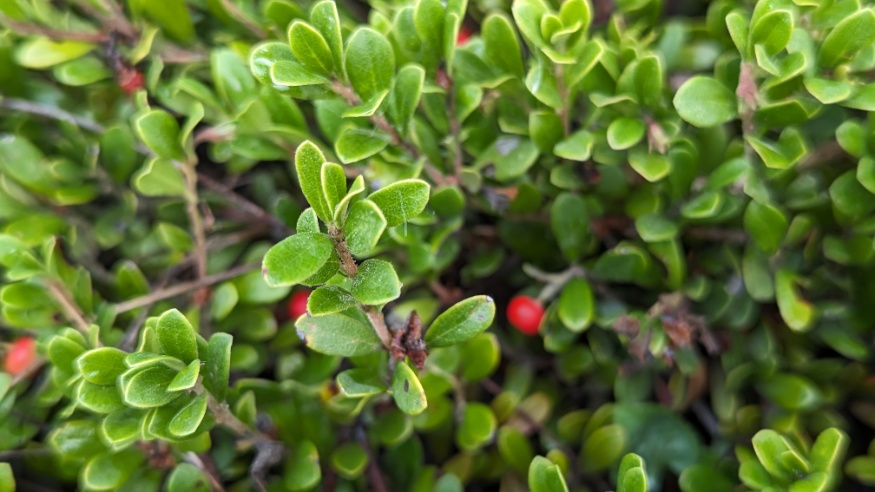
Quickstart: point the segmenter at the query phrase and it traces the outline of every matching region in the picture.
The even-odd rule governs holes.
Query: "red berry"
[[[528,335],[537,335],[544,313],[544,309],[540,301],[524,295],[518,295],[511,299],[507,307],[507,317],[510,323],[522,333]]]
[[[462,46],[468,41],[472,34],[470,30],[466,27],[462,26],[459,31],[457,37],[457,46]]]
[[[29,337],[23,337],[14,341],[8,348],[4,361],[4,370],[12,375],[17,375],[22,373],[33,363],[36,358],[36,348],[35,341]]]
[[[291,319],[295,320],[296,319],[307,312],[307,303],[310,293],[309,291],[299,291],[294,293],[290,299],[288,305],[288,313]]]
[[[144,87],[144,78],[142,73],[133,68],[125,68],[118,73],[118,84],[126,94],[131,94]]]

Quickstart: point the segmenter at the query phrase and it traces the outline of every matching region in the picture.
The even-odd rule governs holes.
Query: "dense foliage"
[[[0,490],[304,490],[729,492],[860,490],[875,483],[875,372],[875,242],[875,8],[860,0],[718,0],[713,2],[548,0],[320,0],[5,0],[0,3],[0,447]]]

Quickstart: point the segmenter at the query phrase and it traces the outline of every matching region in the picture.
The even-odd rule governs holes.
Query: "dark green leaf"
[[[360,265],[356,274],[352,279],[352,287],[351,291],[356,300],[363,305],[382,305],[396,299],[400,296],[401,283],[391,263],[383,260],[369,259]]]
[[[875,41],[875,11],[867,8],[860,10],[839,22],[829,33],[823,41],[820,49],[819,58],[820,64],[827,68],[833,67],[854,56],[859,51],[872,45]]]
[[[382,343],[372,327],[367,325],[356,319],[340,314],[330,314],[322,316],[314,317],[304,316],[298,319],[295,324],[299,336],[310,349],[328,355],[337,355],[347,357],[366,355],[382,348]]]
[[[400,361],[396,367],[392,382],[392,390],[394,399],[399,409],[403,412],[409,415],[416,415],[424,411],[427,406],[426,396],[418,377],[406,362]]]
[[[194,433],[200,425],[206,413],[207,407],[207,393],[202,393],[198,395],[189,403],[177,412],[168,425],[168,429],[170,433],[176,436],[183,437],[188,436]]]
[[[80,373],[86,381],[100,385],[114,385],[117,379],[127,368],[125,361],[126,353],[118,349],[110,347],[103,347],[91,350],[83,354],[76,360],[76,364]]]
[[[151,110],[134,119],[134,128],[141,141],[158,157],[173,160],[182,160],[186,157],[179,139],[180,128],[176,120],[168,112],[161,110]]]
[[[334,245],[332,241],[327,235],[319,233],[300,233],[289,237],[272,247],[265,256],[262,268],[263,275],[268,284],[275,287],[299,284],[319,272],[334,253]]]
[[[289,26],[288,35],[292,52],[299,61],[310,70],[322,75],[330,75],[334,70],[334,64],[332,55],[329,47],[326,41],[320,33],[312,26],[300,20],[296,20]]]
[[[203,371],[203,383],[207,390],[220,402],[224,402],[227,392],[229,383],[230,371],[230,363],[231,349],[233,338],[230,334],[224,333],[214,333],[209,340]]]
[[[679,114],[684,120],[693,125],[702,128],[713,127],[727,122],[735,118],[737,113],[737,103],[735,94],[714,78],[703,76],[694,76],[685,82],[676,93],[673,103]]]
[[[379,92],[390,87],[395,70],[395,63],[394,54],[391,46],[384,36],[375,30],[365,27],[361,27],[354,32],[348,41],[344,55],[344,65],[346,73],[353,88],[362,100],[368,100]]]
[[[558,303],[558,315],[564,326],[575,332],[580,332],[588,328],[595,315],[595,301],[592,290],[588,281],[581,278],[576,278],[569,281],[562,290]]]
[[[491,324],[495,314],[495,303],[489,296],[475,296],[459,302],[438,316],[426,332],[425,341],[428,346],[433,348],[454,345],[472,338],[487,329]]]
[[[368,199],[377,205],[383,213],[389,227],[398,226],[419,215],[424,210],[429,198],[430,187],[425,181],[414,179],[404,179],[391,184],[371,194]]]
[[[577,194],[565,192],[557,196],[551,207],[551,223],[553,234],[561,251],[569,261],[576,261],[583,255],[589,236],[589,216],[585,200]]]

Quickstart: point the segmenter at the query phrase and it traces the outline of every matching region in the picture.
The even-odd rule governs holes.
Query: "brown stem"
[[[374,306],[364,306],[365,312],[375,331],[385,347],[391,351],[392,343],[392,337],[386,324],[383,313]]]
[[[227,404],[218,402],[211,394],[207,393],[207,405],[217,424],[224,426],[232,432],[239,438],[245,439],[254,443],[263,442],[272,442],[270,438],[257,430],[251,428],[238,419],[229,408]],[[196,389],[201,392],[206,392],[205,388],[200,386]]]
[[[68,122],[88,131],[96,133],[102,133],[106,130],[103,126],[89,119],[78,116],[58,108],[34,103],[26,100],[11,98],[4,98],[0,100],[0,108],[3,108],[49,118],[56,120]]]
[[[146,295],[116,304],[115,309],[116,314],[147,306],[156,302],[174,297],[195,290],[231,279],[249,272],[260,267],[258,262],[239,266],[225,272],[209,276],[196,280],[179,284],[169,288],[156,291]]]
[[[376,456],[368,441],[363,429],[359,428],[356,433],[357,435],[357,439],[368,455],[368,463],[367,468],[372,492],[388,492],[385,480],[379,467]]]
[[[209,467],[201,457],[196,453],[190,451],[183,454],[183,459],[187,462],[193,465],[202,471],[209,481],[212,489],[215,492],[224,492],[224,488],[217,476],[215,469]]]
[[[0,20],[14,32],[19,35],[27,36],[32,35],[40,35],[48,37],[55,40],[66,40],[92,42],[106,42],[110,37],[104,33],[73,32],[56,30],[45,26],[13,20],[0,14]]]
[[[198,182],[206,187],[219,193],[239,208],[239,209],[260,220],[271,224],[276,227],[282,228],[284,232],[291,232],[283,222],[263,208],[249,200],[243,196],[235,192],[228,186],[202,173],[198,172],[197,177]]]
[[[389,135],[392,144],[399,147],[415,160],[424,159],[424,170],[429,177],[434,183],[439,185],[448,184],[451,182],[430,162],[428,158],[420,154],[419,150],[411,143],[403,139],[394,127],[389,122],[385,117],[379,114],[370,115],[370,120],[379,128]],[[352,89],[339,81],[335,80],[331,86],[333,92],[340,96],[351,106],[356,106],[362,103],[361,99],[358,96]]]
[[[87,333],[89,328],[90,324],[85,318],[79,307],[76,304],[67,288],[59,281],[52,279],[46,279],[46,287],[64,313],[65,317],[74,324],[77,329],[83,333]]]
[[[222,5],[232,17],[245,27],[256,37],[263,40],[266,36],[266,32],[255,22],[246,15],[235,3],[230,0],[220,0]]]

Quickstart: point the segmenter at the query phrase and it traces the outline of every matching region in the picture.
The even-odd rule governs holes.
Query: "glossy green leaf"
[[[310,70],[305,66],[297,61],[285,60],[279,60],[269,67],[269,74],[271,82],[276,85],[297,88],[303,88],[307,86],[315,86],[327,83],[328,79],[324,76]]]
[[[76,402],[82,407],[99,414],[109,414],[120,410],[125,407],[124,403],[115,385],[99,385],[82,380],[76,387],[75,396]]]
[[[322,185],[322,167],[325,162],[324,156],[317,146],[308,140],[298,147],[295,154],[295,168],[301,190],[310,205],[320,219],[324,222],[329,222],[333,216],[325,197]]]
[[[593,135],[586,130],[579,130],[566,138],[555,145],[553,152],[556,156],[563,158],[582,162],[588,160],[592,154],[592,150],[595,143],[595,139]]]
[[[424,181],[416,179],[404,179],[391,184],[371,194],[368,199],[377,205],[383,213],[389,227],[398,226],[419,215],[424,210],[429,198],[430,186]]]
[[[307,23],[300,20],[296,20],[289,26],[288,35],[292,52],[297,59],[306,67],[310,70],[322,75],[328,75],[332,73],[334,69],[334,64],[332,55],[328,44],[319,31]]]
[[[70,41],[54,41],[44,37],[35,37],[18,45],[15,54],[15,59],[18,64],[24,67],[34,69],[45,69],[81,57],[96,48],[94,43],[69,40]]]
[[[365,261],[360,265],[356,274],[352,279],[352,287],[351,291],[356,300],[363,305],[382,305],[396,299],[400,296],[401,283],[395,270],[391,263],[383,260],[370,259]]]
[[[476,296],[461,301],[454,305],[437,317],[426,332],[425,341],[428,346],[433,348],[453,345],[468,340],[487,329],[491,324],[495,314],[495,303],[489,296]]]
[[[332,467],[340,476],[350,480],[356,479],[363,473],[368,462],[368,454],[357,442],[349,442],[334,450],[331,456],[331,463]]]
[[[832,475],[838,473],[841,468],[845,454],[850,443],[850,438],[847,433],[837,428],[828,428],[821,432],[813,444],[809,453],[809,459],[811,462],[811,470],[814,472],[824,472]]]
[[[192,464],[183,462],[178,464],[167,477],[166,488],[167,492],[208,492],[212,490],[209,480],[205,473]]]
[[[215,333],[209,338],[204,365],[202,372],[203,376],[203,383],[206,388],[219,402],[223,402],[227,394],[230,374],[230,365],[231,349],[233,338],[230,334],[224,333]]]
[[[727,122],[735,118],[737,113],[737,103],[735,94],[714,78],[703,76],[694,76],[685,82],[679,89],[674,98],[673,103],[681,118],[696,127],[705,128],[716,126]]]
[[[643,240],[650,243],[655,242],[667,241],[675,238],[679,232],[679,228],[675,222],[661,214],[657,213],[650,213],[639,216],[635,220],[635,227],[639,234]]]
[[[118,349],[110,347],[102,347],[88,351],[76,359],[76,365],[84,380],[94,384],[103,385],[114,385],[117,379],[127,368],[125,361],[126,353]]]
[[[207,393],[201,393],[185,406],[177,412],[168,425],[168,429],[171,434],[181,437],[189,436],[195,432],[202,422],[207,410]]]
[[[576,332],[580,332],[586,330],[592,322],[595,316],[595,301],[591,286],[588,281],[582,278],[574,278],[568,282],[562,290],[558,303],[558,315],[564,326],[570,330]]]
[[[201,361],[197,359],[195,359],[182,371],[177,374],[176,376],[167,387],[168,391],[181,391],[193,388],[197,382],[199,375],[200,375]]]
[[[392,88],[388,95],[387,110],[388,115],[394,126],[404,133],[415,113],[421,97],[425,76],[425,71],[421,66],[414,64],[408,64],[400,69],[394,79]]]
[[[336,380],[341,392],[348,397],[363,397],[375,395],[385,392],[387,388],[377,373],[370,369],[362,368],[357,368],[344,371],[338,374]]]
[[[191,324],[182,313],[175,309],[173,309],[162,314],[158,320],[156,327],[156,333],[162,350],[164,354],[177,358],[187,364],[197,359],[198,354],[196,340],[196,333]]]
[[[775,277],[775,286],[776,298],[781,316],[790,328],[795,331],[800,332],[806,331],[811,328],[816,316],[816,312],[813,306],[797,292],[796,283],[797,277],[793,272],[786,270],[779,270]]]
[[[117,490],[134,472],[141,464],[144,459],[143,454],[136,450],[127,450],[117,453],[108,453],[97,455],[84,466],[81,473],[81,482],[91,490]]]
[[[141,169],[133,176],[132,180],[134,188],[140,193],[145,196],[183,196],[186,190],[186,185],[181,171],[176,167],[172,161],[164,158],[158,157],[148,160]]]
[[[360,161],[368,158],[380,152],[387,147],[391,140],[389,136],[381,131],[370,129],[357,128],[349,126],[344,128],[335,143],[335,151],[338,157],[343,164],[348,164]]]
[[[319,272],[334,253],[334,245],[332,241],[327,235],[319,233],[301,233],[289,237],[273,246],[264,257],[262,272],[268,284],[275,287],[299,284]]]
[[[781,51],[787,44],[791,38],[793,27],[793,20],[792,13],[787,10],[774,10],[759,18],[753,26],[750,33],[750,41],[751,45],[761,45],[769,55],[774,55]]]
[[[344,67],[349,80],[353,88],[362,100],[368,100],[380,91],[390,87],[395,70],[395,59],[391,45],[382,34],[370,28],[364,27],[358,29],[352,34],[347,43],[344,55]]]
[[[788,221],[784,213],[773,205],[751,201],[746,208],[744,216],[744,223],[745,229],[759,248],[766,253],[773,253],[778,250],[788,229]]]
[[[610,147],[616,150],[624,150],[630,148],[639,142],[644,136],[646,128],[644,123],[640,118],[625,117],[621,117],[612,121],[607,130],[607,140]]]
[[[567,492],[568,488],[566,484],[561,471],[558,466],[549,460],[540,456],[536,456],[530,464],[528,472],[528,487],[531,492]]]
[[[303,316],[296,321],[295,326],[299,336],[310,349],[323,354],[350,357],[365,355],[382,349],[382,344],[372,327],[367,325],[356,319],[340,314],[329,314],[323,316],[313,317]]]
[[[626,449],[628,436],[624,428],[619,425],[607,425],[597,429],[588,436],[584,442],[580,457],[582,465],[587,469],[595,471],[607,469],[620,459]]]
[[[158,157],[173,160],[182,160],[186,157],[179,140],[180,129],[178,123],[168,112],[161,110],[151,110],[139,116],[134,121],[134,128],[140,140]]]
[[[170,392],[167,388],[176,375],[176,371],[162,364],[155,364],[142,369],[138,368],[130,370],[121,376],[121,388],[125,403],[132,407],[139,408],[151,408],[163,406],[171,402],[180,396],[180,392]]]
[[[875,41],[875,12],[871,9],[867,8],[860,10],[844,19],[835,26],[824,39],[819,52],[819,61],[822,66],[830,68],[852,57],[859,51],[872,45]]]
[[[636,172],[649,182],[656,182],[661,180],[667,176],[671,169],[671,164],[667,157],[660,154],[650,153],[641,149],[636,148],[629,152],[629,164]]]
[[[381,209],[372,200],[361,200],[351,205],[344,229],[347,243],[350,253],[357,257],[366,256],[372,252],[386,228],[388,223]]]
[[[399,409],[403,412],[409,415],[415,415],[419,414],[425,410],[427,406],[427,402],[425,392],[419,379],[415,373],[406,362],[402,361],[397,364],[393,377],[391,389],[392,389],[393,397]]]
[[[326,285],[318,288],[309,295],[307,302],[307,312],[313,316],[318,316],[328,314],[337,313],[355,305],[356,301],[352,294],[348,291],[338,286],[330,285]]]
[[[310,440],[302,440],[297,442],[291,447],[284,471],[283,480],[287,490],[296,491],[303,491],[310,490],[318,484],[321,478],[321,471],[318,451],[315,445]]]
[[[513,23],[509,18],[502,14],[493,13],[488,16],[482,25],[481,31],[484,47],[485,61],[499,71],[521,78],[525,75],[519,41]]]

